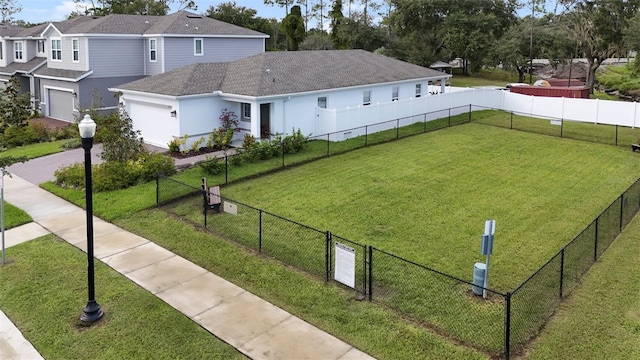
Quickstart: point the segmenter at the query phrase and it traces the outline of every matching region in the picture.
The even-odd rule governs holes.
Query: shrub
[[[283,140],[284,146],[284,153],[289,154],[297,153],[303,150],[305,145],[308,143],[309,139],[310,138],[303,136],[299,128],[297,131],[294,129],[291,135],[286,136]]]
[[[45,128],[44,139],[42,133],[42,128],[37,126],[27,125],[28,126],[20,125],[11,125],[6,128],[4,132],[4,139],[9,147],[19,146],[36,143],[43,141],[49,141],[48,136]]]
[[[200,168],[202,168],[207,174],[214,175],[221,174],[224,169],[224,163],[218,158],[211,158],[207,156],[206,156],[204,161],[200,163],[199,164]]]
[[[205,139],[206,138],[202,137],[192,143],[191,146],[191,151],[195,152],[199,151],[200,148],[205,141]]]
[[[58,186],[77,189],[84,188],[85,180],[84,165],[81,163],[77,163],[75,164],[55,170],[54,174],[56,178],[55,182]]]
[[[66,150],[73,149],[81,147],[81,139],[79,138],[73,138],[64,142],[60,147]]]
[[[131,160],[124,162],[106,162],[92,167],[93,185],[93,190],[97,192],[117,190],[153,180],[159,172],[169,175],[175,174],[175,169],[173,159],[166,155],[158,153],[148,153],[143,155],[137,160]],[[81,162],[67,167],[59,169],[55,173],[56,178],[55,182],[58,186],[79,189],[84,188],[85,184],[84,180],[84,166]]]
[[[188,138],[188,134],[186,134],[182,136],[184,137],[177,138],[173,138],[168,144],[169,150],[170,152],[177,153],[181,151],[181,147],[186,144]]]
[[[174,174],[176,171],[173,158],[167,155],[159,153],[149,153],[142,156],[137,162],[142,163],[142,169],[139,175],[140,177],[139,182],[146,182],[154,180],[157,174],[161,173],[168,176]]]
[[[49,130],[49,136],[52,141],[55,140],[79,138],[78,127],[74,124],[70,124],[63,127],[53,130]]]

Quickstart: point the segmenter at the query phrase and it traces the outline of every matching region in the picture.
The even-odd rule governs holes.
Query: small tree
[[[32,116],[32,112],[29,93],[20,92],[21,86],[19,77],[15,75],[12,76],[8,85],[0,94],[0,118],[2,130],[3,132],[6,127],[13,125],[22,126],[26,125],[26,121]]]
[[[142,155],[147,153],[141,134],[140,130],[133,130],[133,121],[124,109],[121,106],[118,113],[111,114],[102,124],[105,128],[102,134],[102,140],[103,150],[100,157],[107,162],[124,162],[130,160],[136,160]]]
[[[237,115],[232,111],[231,112],[227,108],[223,109],[219,118],[221,124],[221,128],[214,129],[212,136],[214,142],[220,146],[224,150],[229,149],[234,133],[238,131],[239,119]]]

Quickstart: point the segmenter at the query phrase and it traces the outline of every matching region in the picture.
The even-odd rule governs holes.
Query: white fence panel
[[[594,123],[598,122],[597,113],[598,115],[598,101],[587,99],[565,98],[564,107],[564,116],[563,118],[576,121],[586,122],[590,122]]]
[[[605,124],[620,125],[631,127],[635,126],[634,122],[635,116],[635,103],[615,101],[599,100],[597,122]]]

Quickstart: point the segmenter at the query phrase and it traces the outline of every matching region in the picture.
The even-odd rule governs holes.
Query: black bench
[[[220,194],[220,190],[219,186],[209,187],[208,188],[206,178],[202,177],[202,186],[204,193],[204,210],[212,210],[217,213],[219,213],[221,209],[221,203],[222,203]]]
[[[631,148],[634,153],[636,150],[640,150],[640,144],[631,144]]]

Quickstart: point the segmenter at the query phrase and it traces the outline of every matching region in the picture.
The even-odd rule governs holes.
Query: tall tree
[[[304,20],[303,20],[300,7],[296,5],[291,8],[291,12],[283,19],[282,24],[282,32],[286,35],[288,44],[288,50],[297,51],[300,43],[304,40],[305,36]]]
[[[266,42],[266,50],[272,50],[279,49],[279,23],[274,19],[267,19],[256,16],[257,12],[255,9],[239,6],[233,1],[220,3],[216,6],[210,6],[205,12],[205,16],[261,32],[271,36]]]
[[[2,17],[1,23],[6,23],[10,22],[14,20],[13,15],[20,12],[23,8],[17,0],[0,0],[0,14]]]
[[[324,21],[327,17],[326,5],[327,5],[326,1],[322,0],[318,0],[313,4],[312,9],[312,17],[316,19],[316,28],[322,31],[324,30]]]
[[[16,75],[13,75],[5,89],[0,92],[0,132],[10,126],[26,126],[28,118],[31,118],[33,112],[30,101],[30,94],[27,92],[23,92],[21,87],[20,76]]]
[[[285,15],[289,15],[289,6],[293,4],[295,0],[264,0],[264,4],[267,5],[272,5],[270,6],[276,5],[280,7],[285,7]]]
[[[392,4],[395,9],[389,19],[393,33],[397,35],[392,53],[400,58],[423,65],[428,65],[435,60],[444,60],[458,57],[463,58],[465,64],[470,64],[475,67],[480,67],[483,63],[488,54],[488,49],[516,19],[515,13],[517,6],[516,0],[393,0]]]
[[[166,15],[170,10],[172,5],[177,4],[179,10],[185,9],[198,10],[194,0],[90,0],[90,4],[86,7],[84,11],[86,15],[95,15],[102,16],[110,14],[126,14],[149,15]],[[87,0],[72,0],[80,6],[87,4]]]
[[[638,11],[640,4],[640,0],[559,0],[565,7],[558,20],[565,25],[568,32],[577,43],[578,49],[587,60],[588,64],[587,85],[593,94],[595,82],[595,73],[604,60],[624,51],[624,33],[629,27],[629,21]]]
[[[344,47],[343,46],[340,41],[338,35],[338,28],[340,27],[344,17],[342,10],[343,5],[342,0],[334,0],[332,8],[329,13],[331,31],[330,29],[330,36],[336,48],[340,49]]]

